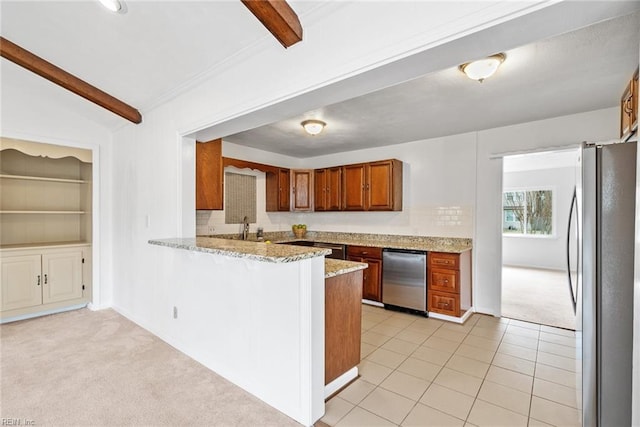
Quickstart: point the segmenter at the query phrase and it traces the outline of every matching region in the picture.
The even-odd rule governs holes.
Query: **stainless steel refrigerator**
[[[577,370],[583,374],[578,376],[578,399],[582,401],[582,426],[631,426],[632,407],[633,294],[636,179],[636,142],[603,145],[584,144],[581,155],[581,184],[577,187],[578,227],[581,238],[577,283],[575,287],[577,319]]]

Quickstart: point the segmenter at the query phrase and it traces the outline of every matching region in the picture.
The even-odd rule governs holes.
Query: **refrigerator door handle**
[[[571,225],[574,211],[577,211],[577,199],[576,188],[574,187],[573,197],[572,198],[568,222],[566,244],[566,257],[567,267],[568,283],[571,299],[574,314],[576,314],[576,308],[577,300],[576,296],[577,290],[574,292],[571,274],[570,242],[571,234]]]

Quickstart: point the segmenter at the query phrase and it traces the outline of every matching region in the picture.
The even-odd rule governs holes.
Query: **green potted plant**
[[[306,235],[307,227],[306,229],[306,224],[295,224],[293,225],[292,226],[292,230],[296,238],[302,238]]]

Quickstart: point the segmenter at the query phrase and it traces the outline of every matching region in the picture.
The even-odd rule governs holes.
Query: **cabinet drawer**
[[[428,252],[429,265],[430,267],[452,269],[459,270],[459,263],[460,255],[454,253]]]
[[[371,247],[357,246],[347,246],[347,255],[349,256],[370,258],[381,259],[382,257],[382,248]]]
[[[428,293],[428,311],[439,313],[456,317],[460,317],[460,309],[459,296],[455,294],[444,293],[433,291]]]
[[[430,280],[428,284],[429,289],[432,290],[445,292],[459,294],[460,289],[459,282],[459,274],[456,270],[434,269],[430,269]]]

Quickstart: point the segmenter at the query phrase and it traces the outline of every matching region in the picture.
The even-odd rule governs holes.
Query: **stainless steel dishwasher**
[[[426,314],[427,292],[427,256],[425,251],[402,250],[392,249],[383,249],[383,271],[382,286],[383,304],[415,310]]]

